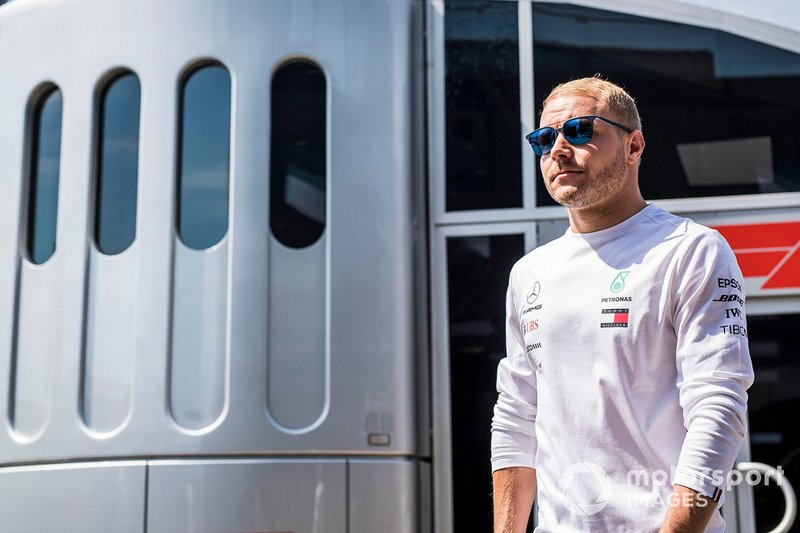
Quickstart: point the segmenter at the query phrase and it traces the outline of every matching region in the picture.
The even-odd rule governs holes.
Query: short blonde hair
[[[641,119],[634,99],[621,87],[604,79],[597,73],[595,76],[573,80],[557,85],[544,100],[543,108],[554,98],[577,95],[595,98],[606,105],[609,110],[614,116],[610,117],[635,130],[642,130]]]

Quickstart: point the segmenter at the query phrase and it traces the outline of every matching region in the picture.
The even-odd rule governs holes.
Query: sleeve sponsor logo
[[[719,289],[720,287],[724,289],[729,287],[738,291],[741,293],[742,291],[742,283],[734,278],[718,278],[717,280]]]
[[[727,324],[719,326],[723,333],[730,335],[739,335],[743,337],[747,337],[747,332],[745,327],[741,325],[735,324]]]
[[[601,314],[608,316],[602,316],[605,321],[601,322],[600,327],[605,328],[620,327],[627,328],[629,321],[629,308],[612,308],[610,309],[602,309]]]
[[[724,310],[726,320],[738,321],[740,323],[733,323],[723,324],[719,326],[723,334],[738,336],[747,337],[747,333],[744,321],[744,311],[740,308],[744,306],[744,299],[736,293],[720,294],[717,299],[711,300],[717,302],[738,303],[740,307],[726,307]],[[718,278],[717,283],[718,287],[724,289],[733,289],[742,294],[742,283],[734,278]]]
[[[737,308],[725,308],[726,318],[730,319],[731,318],[737,318],[741,319],[742,315],[742,313],[741,309]]]
[[[737,302],[740,306],[744,306],[744,301],[738,294],[733,293],[731,294],[725,294],[719,295],[719,298],[711,300],[717,302]]]
[[[541,342],[537,342],[539,343],[535,343],[526,345],[526,349],[528,353],[534,350],[541,349],[542,345]]]

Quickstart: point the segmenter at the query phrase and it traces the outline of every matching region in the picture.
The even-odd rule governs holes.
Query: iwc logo
[[[616,294],[622,291],[625,287],[625,281],[631,271],[620,271],[612,281],[610,287],[611,292]]]

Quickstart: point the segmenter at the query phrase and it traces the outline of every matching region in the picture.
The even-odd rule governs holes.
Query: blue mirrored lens
[[[540,156],[550,151],[555,141],[557,133],[555,129],[549,127],[545,127],[535,131],[530,136],[530,143],[535,153]]]
[[[573,145],[581,145],[590,141],[593,134],[593,118],[581,117],[579,118],[571,119],[565,122],[562,128],[563,134],[568,142]]]
[[[558,132],[561,131],[567,141],[573,145],[580,145],[588,143],[591,139],[593,135],[593,128],[594,116],[589,116],[585,117],[577,117],[566,121],[561,128],[543,127],[529,134],[528,139],[535,153],[539,156],[549,153],[552,149],[557,139]]]

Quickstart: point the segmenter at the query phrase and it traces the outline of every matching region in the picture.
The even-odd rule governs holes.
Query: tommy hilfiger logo
[[[628,328],[629,318],[629,308],[614,308],[610,309],[602,309],[601,313],[605,316],[603,316],[604,321],[600,323],[601,328],[620,327]]]

